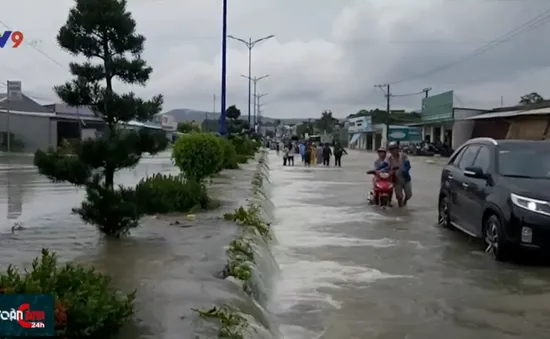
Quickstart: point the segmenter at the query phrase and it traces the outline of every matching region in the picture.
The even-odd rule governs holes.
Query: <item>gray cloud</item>
[[[230,34],[245,38],[275,34],[276,38],[258,45],[253,52],[253,68],[256,75],[271,74],[269,78],[259,83],[259,91],[268,92],[266,114],[276,117],[300,117],[317,116],[323,109],[332,109],[336,115],[343,116],[363,108],[383,107],[385,100],[381,91],[373,88],[375,84],[409,79],[469,54],[474,50],[550,8],[547,1],[416,0],[323,1],[323,6],[312,0],[293,1],[287,0],[233,0],[229,9]],[[147,36],[147,50],[144,56],[155,70],[148,87],[132,89],[145,96],[163,93],[166,97],[166,109],[181,107],[212,110],[212,96],[220,91],[220,0],[132,0],[129,5],[138,23],[138,30]],[[398,94],[417,92],[426,87],[433,87],[432,94],[454,88],[460,103],[466,106],[496,106],[503,95],[506,104],[514,104],[523,93],[534,91],[548,95],[546,80],[550,74],[549,44],[546,39],[550,30],[550,25],[546,24],[523,34],[482,54],[440,71],[393,85],[392,92]],[[49,1],[25,0],[4,5],[6,24],[25,33],[27,41],[41,40],[37,47],[63,65],[72,59],[55,45],[55,34],[64,21],[72,0]],[[27,45],[18,49],[3,49],[0,70],[5,78],[22,80],[27,91],[37,98],[55,100],[50,87],[69,79],[67,68],[58,66]],[[246,48],[230,40],[228,55],[228,104],[235,104],[246,112],[247,82],[239,76],[247,71]],[[394,98],[393,107],[416,109],[420,107],[421,96]]]

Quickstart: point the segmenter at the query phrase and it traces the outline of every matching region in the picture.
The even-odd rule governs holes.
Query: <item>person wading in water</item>
[[[323,159],[323,165],[326,166],[330,166],[330,159],[332,155],[332,151],[328,143],[326,143],[323,147],[322,153]]]
[[[335,166],[341,167],[341,159],[343,155],[343,154],[347,154],[347,153],[343,147],[339,144],[336,144],[334,151],[335,162]]]

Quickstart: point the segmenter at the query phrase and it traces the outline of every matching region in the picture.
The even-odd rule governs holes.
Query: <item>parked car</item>
[[[454,227],[474,237],[483,239],[486,245],[486,251],[496,260],[506,260],[519,249],[533,249],[542,250],[550,248],[550,141],[498,140],[487,138],[476,138],[469,141],[455,151],[442,171],[439,198],[439,224],[445,227]]]

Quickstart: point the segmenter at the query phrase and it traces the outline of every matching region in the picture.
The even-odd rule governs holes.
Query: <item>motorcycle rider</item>
[[[386,149],[381,147],[377,150],[378,158],[375,160],[374,165],[375,170],[373,171],[369,171],[366,173],[370,174],[374,174],[376,170],[380,170],[386,173],[389,169],[389,167],[382,166],[386,161],[387,156],[387,152]],[[372,204],[377,204],[377,198],[374,193],[373,189],[369,194],[369,203]],[[391,203],[393,195],[394,194],[390,194],[389,200],[389,204],[391,207]]]
[[[386,161],[377,168],[377,170],[387,168],[395,170],[395,183],[394,188],[399,207],[406,206],[407,202],[412,197],[411,174],[410,176],[411,165],[407,155],[400,152],[399,145],[393,141],[388,144],[388,149],[390,153]]]

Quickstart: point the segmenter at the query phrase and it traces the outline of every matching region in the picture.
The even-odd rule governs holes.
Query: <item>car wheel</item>
[[[443,227],[446,228],[451,228],[450,217],[450,211],[449,206],[448,199],[445,195],[440,199],[439,203],[438,224]]]
[[[498,261],[503,261],[507,260],[509,256],[509,252],[508,245],[505,240],[503,236],[501,223],[499,219],[496,215],[491,215],[486,222],[484,227],[485,235],[485,242],[487,246],[485,252],[489,254],[492,258]]]

